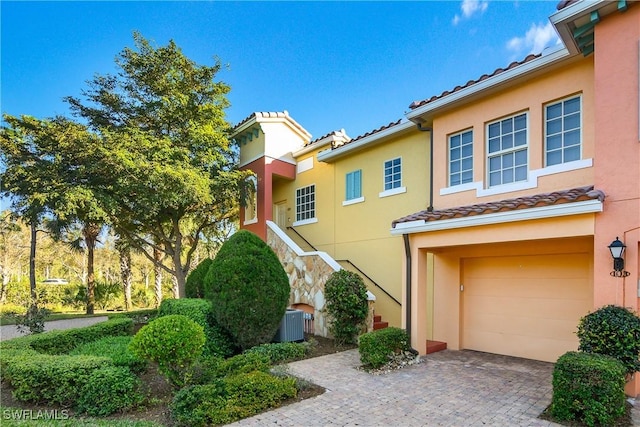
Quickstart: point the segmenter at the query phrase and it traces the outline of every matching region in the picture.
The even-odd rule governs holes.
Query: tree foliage
[[[245,230],[240,230],[223,244],[205,276],[205,295],[212,303],[213,315],[216,323],[228,331],[239,348],[243,350],[272,341],[284,314],[289,299],[290,289],[288,278],[276,255],[267,244],[254,234]]]
[[[116,57],[117,75],[96,75],[82,94],[84,99],[73,97],[66,98],[73,112],[87,121],[90,127],[101,135],[100,160],[92,166],[98,178],[97,188],[120,235],[127,238],[152,261],[154,249],[164,252],[173,262],[174,268],[161,266],[176,277],[180,290],[180,296],[184,296],[184,286],[191,259],[203,234],[228,219],[236,217],[240,183],[244,174],[235,169],[235,159],[227,136],[229,128],[224,111],[229,105],[226,95],[230,86],[214,80],[222,65],[218,60],[211,66],[199,65],[186,57],[173,41],[162,47],[156,48],[138,33],[134,33],[135,49],[126,48]]]

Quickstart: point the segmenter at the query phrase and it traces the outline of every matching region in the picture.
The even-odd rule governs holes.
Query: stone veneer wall
[[[324,285],[333,272],[341,269],[340,265],[325,253],[319,252],[304,252],[292,242],[287,242],[273,230],[276,229],[284,234],[274,223],[267,221],[267,243],[275,252],[287,273],[291,290],[289,306],[302,303],[314,307],[314,334],[324,337],[329,337],[330,335],[324,310],[325,304]],[[373,307],[375,298],[369,291],[369,314],[366,321],[366,329],[370,332],[373,328]]]
[[[267,231],[267,242],[277,255],[287,273],[291,290],[289,305],[303,303],[314,307],[314,326],[315,334],[324,337],[329,336],[324,310],[325,303],[324,290],[324,285],[330,276],[336,269],[330,265],[317,254],[313,253],[299,255],[281,238],[268,226]]]

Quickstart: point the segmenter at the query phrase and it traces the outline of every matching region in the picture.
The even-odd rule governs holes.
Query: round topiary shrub
[[[186,298],[204,298],[204,279],[213,261],[211,258],[206,258],[198,264],[195,269],[191,271],[186,280],[185,287]]]
[[[363,324],[367,317],[368,313],[367,290],[363,281],[358,274],[345,270],[340,270],[333,273],[325,285],[326,310],[330,318],[329,329],[338,344],[351,344],[355,343]]]
[[[275,253],[257,235],[245,230],[240,230],[222,245],[205,278],[205,295],[212,303],[212,312],[215,323],[228,331],[237,347],[244,350],[272,340],[286,311],[290,290],[288,278]]]
[[[186,376],[192,363],[202,354],[205,338],[203,327],[183,315],[169,315],[158,318],[142,328],[134,337],[129,348],[138,357],[157,363],[160,370],[174,386],[182,386],[186,381]]]
[[[122,411],[132,407],[142,402],[143,396],[140,391],[141,382],[128,368],[115,366],[105,366],[93,372],[84,386],[80,394],[80,398],[77,403],[77,409],[81,412],[94,416],[104,416],[109,415],[117,411]]]
[[[615,358],[623,364],[628,374],[640,371],[640,317],[627,308],[613,305],[607,305],[583,317],[578,326],[579,350],[590,353],[596,353],[610,356]]]

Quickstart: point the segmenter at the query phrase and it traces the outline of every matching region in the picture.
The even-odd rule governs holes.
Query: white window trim
[[[484,142],[486,147],[485,152],[485,179],[487,183],[487,187],[492,190],[498,187],[508,186],[508,187],[521,185],[519,184],[530,182],[531,178],[530,163],[530,157],[531,153],[530,146],[530,115],[528,109],[497,119],[495,119],[485,124],[485,140]],[[514,147],[508,151],[500,150],[501,154],[494,155],[493,157],[501,156],[509,152],[513,153],[527,149],[527,178],[528,179],[505,184],[497,184],[493,186],[490,185],[490,177],[491,171],[489,166],[491,154],[489,151],[489,126],[507,119],[511,119],[524,114],[526,117],[526,144],[517,148]],[[514,190],[502,190],[495,194]]]
[[[529,179],[526,181],[520,181],[516,183],[503,185],[485,189],[482,181],[464,184],[460,186],[441,188],[438,193],[443,196],[461,192],[475,190],[476,192],[476,197],[481,197],[534,188],[538,188],[538,178],[544,176],[568,172],[581,169],[588,168],[593,166],[593,159],[589,158],[565,163],[539,169],[529,171]]]
[[[404,164],[402,156],[398,156],[390,159],[385,160],[382,164],[383,168],[382,181],[382,188],[385,189],[385,163],[399,159],[400,161],[400,169],[401,167],[400,176],[400,186],[389,190],[384,190],[380,193],[380,197],[387,197],[381,194],[386,193],[392,192],[396,190],[404,188],[405,190],[402,192],[406,191],[406,188],[402,186],[404,180],[403,177],[403,164]],[[385,194],[388,195],[398,194],[397,193],[393,193],[391,194]]]
[[[305,220],[297,221],[293,222],[292,226],[299,226],[311,224],[319,222],[317,218],[310,218]]]
[[[546,167],[547,163],[547,156],[548,152],[547,143],[547,107],[560,103],[562,103],[570,99],[579,98],[580,102],[580,159],[582,159],[583,152],[584,146],[583,141],[583,117],[584,119],[583,100],[582,93],[579,93],[554,101],[543,104],[543,119],[544,123],[543,130],[543,145],[544,143],[543,152],[543,161]],[[553,165],[549,167],[557,166],[558,165]],[[569,162],[562,162],[565,163],[571,163]]]
[[[243,225],[247,225],[254,224],[258,222],[258,218],[257,217],[250,220],[245,221],[244,220]]]
[[[384,191],[379,193],[379,198],[387,197],[399,194],[406,193],[407,190],[406,187],[398,187],[396,188]]]
[[[471,157],[472,161],[472,165],[471,172],[473,177],[474,170],[473,165],[474,155],[473,151],[474,143],[474,138],[473,127],[467,129],[449,134],[447,137],[447,178],[449,187],[457,187],[472,184],[470,183],[466,183],[454,185],[451,184],[451,169],[450,171],[451,164],[451,138],[455,136],[459,136],[462,138],[462,135],[468,132],[471,132],[472,138],[471,144],[472,148],[472,153]],[[461,140],[461,148],[462,146],[462,139]]]
[[[356,198],[353,199],[342,201],[342,206],[348,206],[350,205],[364,202],[365,200],[364,196]]]

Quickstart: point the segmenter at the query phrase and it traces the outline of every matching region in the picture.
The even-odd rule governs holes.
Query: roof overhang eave
[[[490,225],[509,222],[542,219],[563,216],[602,212],[603,208],[603,202],[599,200],[588,200],[580,202],[568,203],[539,207],[463,217],[444,220],[430,221],[420,220],[398,223],[390,231],[392,235],[397,235],[421,233],[461,228],[475,226]]]

